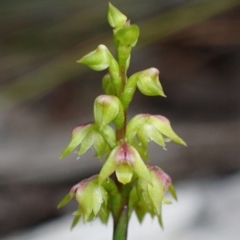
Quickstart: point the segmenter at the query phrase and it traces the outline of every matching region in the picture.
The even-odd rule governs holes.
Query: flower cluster
[[[145,163],[147,156],[148,145],[149,141],[153,141],[164,148],[166,147],[166,142],[170,140],[183,145],[187,144],[174,132],[168,119],[160,115],[142,114],[137,115],[127,122],[127,110],[137,87],[142,94],[149,96],[165,96],[159,80],[159,70],[155,68],[151,68],[138,72],[127,78],[127,70],[129,66],[131,49],[137,42],[139,35],[139,28],[135,25],[131,25],[126,16],[123,14],[111,4],[109,4],[108,17],[109,24],[113,29],[114,42],[117,50],[117,59],[115,59],[106,46],[101,44],[93,51],[86,55],[78,61],[97,71],[108,69],[108,71],[103,78],[102,83],[104,94],[96,97],[93,108],[94,121],[79,126],[74,129],[72,133],[70,142],[61,154],[61,158],[66,156],[78,148],[77,155],[81,155],[91,148],[94,149],[98,158],[102,159],[103,165],[98,175],[86,179],[75,185],[60,203],[57,207],[61,207],[75,197],[79,207],[74,214],[75,218],[73,222],[74,227],[82,215],[84,222],[93,220],[97,215],[106,223],[110,212],[116,220],[120,219],[118,215],[123,204],[129,206],[128,215],[134,210],[141,222],[145,214],[149,213],[153,216],[157,216],[162,226],[161,213],[161,204],[171,202],[165,198],[165,194],[168,190],[176,200],[176,194],[171,179],[163,170],[156,166],[152,166]],[[123,191],[124,186],[128,186],[128,191]]]

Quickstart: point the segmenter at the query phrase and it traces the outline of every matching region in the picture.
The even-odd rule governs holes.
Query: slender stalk
[[[124,139],[125,137],[126,132],[127,118],[127,113],[128,109],[127,108],[124,112],[124,122],[122,128],[121,128],[118,130],[116,132],[117,141],[121,139]],[[126,82],[127,77],[126,74],[126,67],[124,66],[120,66],[120,75],[122,83],[122,86],[121,93],[123,92]]]
[[[128,224],[128,213],[129,205],[128,207],[129,201],[129,197],[131,188],[129,184],[124,185],[118,182],[116,177],[115,175],[114,179],[118,187],[121,198],[117,205],[118,205],[113,217],[114,221],[113,240],[127,240]],[[116,135],[118,141],[125,138],[127,121],[127,108],[124,112],[124,122],[123,127],[116,131]],[[123,67],[120,67],[120,74],[122,82],[122,92],[125,86],[127,77],[126,76],[126,70],[125,66],[121,66]]]
[[[126,240],[127,238],[128,222],[128,209],[127,205],[124,205],[120,213],[121,215],[119,217],[118,221],[116,225],[114,225],[114,233],[113,240]]]

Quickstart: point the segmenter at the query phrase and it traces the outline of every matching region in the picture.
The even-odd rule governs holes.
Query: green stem
[[[131,183],[124,185],[118,182],[118,184],[120,195],[119,193],[119,198],[116,198],[115,205],[116,208],[114,213],[114,227],[113,240],[125,240],[127,239],[128,227],[129,207],[128,205],[129,203],[129,198],[130,192],[132,188],[132,184]]]
[[[124,205],[120,212],[120,215],[118,219],[117,219],[118,221],[114,223],[114,229],[113,240],[125,240],[127,239],[128,223],[128,205]]]
[[[114,178],[120,194],[119,201],[115,202],[118,203],[115,205],[116,209],[113,213],[114,226],[113,233],[113,240],[127,240],[128,224],[129,198],[131,188],[130,184],[128,184],[124,185],[118,182],[116,176]],[[118,141],[125,138],[127,121],[127,108],[124,112],[124,123],[122,127],[116,131],[116,136]],[[124,66],[120,66],[120,74],[122,83],[122,87],[121,92],[122,92],[126,83],[126,67]]]

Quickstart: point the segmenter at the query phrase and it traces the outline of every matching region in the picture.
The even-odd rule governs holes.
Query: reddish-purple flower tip
[[[134,172],[140,177],[144,179],[148,182],[151,183],[149,172],[140,155],[136,149],[127,142],[123,140],[118,146],[113,149],[108,158],[104,164],[100,172],[99,177],[99,182],[100,184],[115,171],[119,182],[125,184],[130,182],[132,178],[133,172]]]
[[[161,182],[164,187],[165,191],[166,191],[172,182],[171,177],[160,168],[156,166],[147,165],[148,168],[150,172],[155,173],[153,174],[157,177],[156,178],[159,182],[160,184]]]

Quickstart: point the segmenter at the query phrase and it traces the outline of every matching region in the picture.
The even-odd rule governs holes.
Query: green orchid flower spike
[[[141,223],[145,215],[149,214],[158,219],[160,225],[163,226],[162,217],[162,204],[168,204],[172,202],[164,195],[169,192],[173,199],[178,200],[170,176],[159,167],[150,165],[151,159],[148,159],[148,143],[152,141],[164,148],[169,140],[182,145],[187,145],[175,132],[172,128],[169,119],[160,115],[153,115],[149,113],[136,115],[128,122],[128,109],[137,87],[142,94],[149,96],[159,96],[166,97],[159,79],[159,70],[153,67],[134,73],[128,79],[127,72],[130,62],[132,49],[137,43],[140,32],[138,26],[130,23],[125,15],[110,3],[107,16],[108,21],[113,30],[113,38],[116,49],[116,58],[106,46],[101,44],[94,50],[82,57],[78,62],[83,64],[96,71],[107,71],[102,80],[102,86],[104,93],[96,98],[93,104],[93,111],[94,121],[76,127],[72,132],[70,142],[61,154],[60,159],[75,151],[80,156],[93,148],[96,157],[102,161],[102,167],[99,173],[87,179],[82,180],[71,188],[69,192],[59,204],[58,208],[62,207],[74,198],[78,204],[77,210],[73,213],[74,217],[72,228],[82,219],[86,222],[92,221],[98,216],[103,223],[108,223],[110,215],[113,220],[113,240],[127,240],[128,221],[134,211]]]

